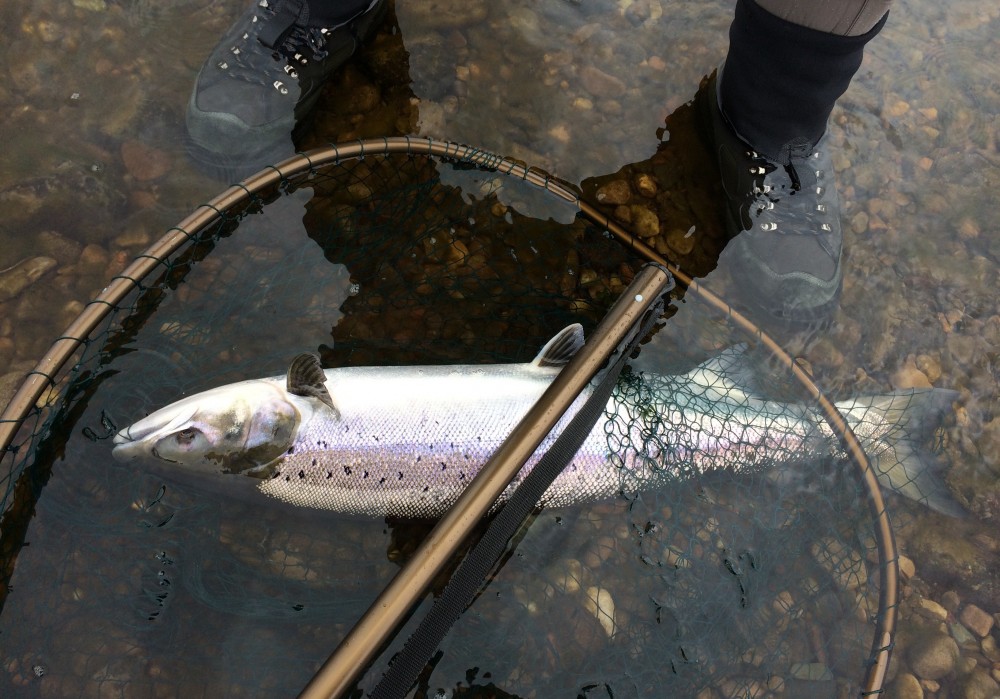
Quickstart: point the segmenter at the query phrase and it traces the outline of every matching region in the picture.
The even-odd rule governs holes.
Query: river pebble
[[[908,651],[911,666],[915,674],[922,679],[938,680],[954,671],[960,656],[958,645],[950,636],[942,634],[935,634],[919,639]]]
[[[960,697],[963,699],[996,699],[1000,694],[1000,686],[994,678],[986,671],[980,668],[973,670],[962,686]]]
[[[898,565],[900,573],[904,580],[904,581],[913,578],[916,573],[915,565],[912,559],[904,555],[900,555],[898,559]]]
[[[995,666],[1000,667],[1000,647],[993,636],[988,636],[983,639],[980,647],[983,654],[986,658],[992,662]]]
[[[994,624],[994,617],[974,604],[968,604],[962,611],[959,617],[960,621],[970,630],[977,634],[981,638],[987,636],[990,632]]]
[[[39,256],[23,260],[12,267],[0,271],[0,302],[8,301],[17,297],[51,271],[58,265],[57,261],[50,257]]]
[[[890,686],[887,695],[890,699],[924,699],[924,691],[918,679],[913,675],[909,673],[900,673]]]
[[[920,370],[917,366],[914,357],[908,356],[902,365],[893,374],[890,380],[894,389],[901,390],[919,388],[931,388],[932,384],[927,374]]]
[[[855,550],[847,548],[839,541],[830,537],[826,537],[820,541],[813,544],[811,548],[812,555],[820,565],[831,575],[838,587],[847,590],[855,590],[864,586],[867,581],[867,570],[861,557]]]
[[[630,217],[632,225],[632,231],[641,238],[647,240],[659,236],[660,232],[660,222],[659,218],[655,212],[642,205],[634,205],[630,207]]]
[[[919,606],[927,615],[940,621],[945,621],[948,617],[948,611],[937,602],[931,599],[923,598],[919,602]]]
[[[599,587],[593,586],[586,589],[584,600],[584,605],[598,620],[608,637],[613,636],[616,632],[618,625],[615,612],[615,604],[609,591]]]
[[[623,205],[628,203],[631,199],[631,189],[627,181],[619,179],[620,180],[614,180],[598,188],[596,192],[596,200],[602,204],[611,205]]]
[[[137,140],[125,140],[121,147],[121,157],[126,171],[137,180],[144,182],[161,178],[169,172],[172,166],[172,158],[167,152]]]
[[[952,623],[947,625],[951,635],[963,650],[975,650],[980,647],[976,639],[970,631],[960,623]]]

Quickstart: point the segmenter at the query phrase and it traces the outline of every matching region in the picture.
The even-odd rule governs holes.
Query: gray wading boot
[[[232,25],[212,52],[199,72],[186,114],[189,154],[202,171],[215,177],[232,181],[241,179],[294,154],[293,131],[301,126],[317,101],[324,83],[378,27],[385,14],[387,0],[374,0],[348,16],[323,22],[324,26],[313,26],[309,18],[309,6],[302,0],[259,0]]]
[[[719,108],[716,80],[714,76],[699,98],[699,120],[718,167],[725,196],[724,213],[727,231],[731,238],[724,255],[737,288],[737,294],[754,312],[767,314],[763,321],[776,320],[789,327],[823,325],[837,308],[842,281],[841,256],[843,240],[839,215],[839,201],[826,134],[803,157],[792,157],[788,165],[779,165],[770,161],[737,136]]]
[[[843,244],[838,198],[826,128],[834,105],[847,88],[862,62],[864,47],[885,26],[886,15],[864,34],[844,35],[829,33],[795,24],[770,13],[753,0],[737,0],[725,66],[700,97],[700,122],[712,150],[725,192],[725,211],[731,240],[720,258],[720,267],[728,268],[735,282],[733,300],[749,308],[754,318],[774,329],[806,329],[826,323],[838,305],[842,280],[841,253]]]

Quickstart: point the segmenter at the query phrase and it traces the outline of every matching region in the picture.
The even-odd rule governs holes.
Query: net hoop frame
[[[5,455],[27,415],[47,390],[56,386],[58,374],[95,329],[129,293],[139,288],[142,281],[170,256],[229,211],[249,202],[253,196],[276,187],[285,188],[329,166],[371,155],[408,154],[449,159],[516,177],[577,206],[581,213],[647,261],[663,266],[672,274],[677,283],[715,309],[749,337],[764,345],[808,393],[839,440],[865,488],[877,546],[880,576],[878,612],[875,621],[875,631],[860,696],[881,695],[889,666],[896,626],[899,588],[898,552],[887,507],[870,461],[845,419],[807,373],[772,337],[723,299],[668,261],[626,228],[583,199],[579,188],[538,168],[475,147],[449,141],[413,136],[400,136],[334,144],[299,153],[230,186],[208,202],[201,205],[140,254],[85,307],[27,375],[0,415],[0,455]],[[0,540],[5,538],[0,518]]]

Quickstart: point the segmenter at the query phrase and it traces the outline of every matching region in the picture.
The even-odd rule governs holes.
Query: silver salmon
[[[140,460],[198,473],[253,480],[259,492],[293,505],[367,516],[436,517],[444,513],[584,342],[581,325],[567,326],[546,344],[532,362],[520,364],[321,368],[317,355],[299,354],[286,375],[233,383],[183,398],[122,429],[114,438],[113,456],[120,461]],[[818,412],[804,405],[766,400],[752,392],[740,348],[733,348],[679,376],[634,374],[622,380],[632,391],[617,390],[577,454],[544,494],[541,505],[561,506],[634,492],[710,471],[755,472],[798,461],[838,455],[840,445]],[[961,516],[962,511],[937,475],[934,460],[917,445],[934,430],[958,394],[944,389],[926,389],[859,398],[837,403],[871,457],[881,484],[949,515]],[[560,432],[585,399],[586,391],[565,415],[554,433]],[[505,498],[538,459],[535,455],[505,492]],[[555,437],[548,437],[538,450],[542,453]]]

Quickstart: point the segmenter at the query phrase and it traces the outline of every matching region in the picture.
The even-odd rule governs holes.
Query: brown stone
[[[667,242],[671,250],[681,255],[686,255],[691,253],[695,245],[695,239],[693,235],[688,235],[685,231],[678,229],[671,229],[667,234]]]
[[[145,181],[157,179],[169,172],[172,166],[171,158],[166,152],[136,140],[128,140],[121,145],[121,157],[127,172],[138,181]]]
[[[630,208],[632,219],[632,231],[641,238],[646,239],[653,238],[659,235],[660,231],[660,224],[659,219],[656,213],[642,206],[634,205]]]
[[[50,257],[39,256],[25,259],[13,266],[4,270],[0,270],[0,301],[6,301],[16,297],[50,271],[58,265],[57,261]]]
[[[889,696],[898,699],[923,699],[924,693],[919,680],[913,675],[908,673],[902,673],[894,681],[889,690]]]
[[[658,191],[658,186],[656,180],[650,175],[646,173],[641,173],[635,177],[635,187],[639,194],[645,197],[650,198],[654,197]]]
[[[579,75],[583,87],[593,96],[604,98],[611,98],[621,96],[626,90],[626,85],[622,80],[593,66],[586,66],[580,70]]]
[[[911,666],[915,674],[922,679],[937,680],[954,671],[960,655],[957,643],[949,636],[942,634],[936,634],[918,641],[909,651]]]
[[[994,620],[992,616],[977,606],[969,603],[961,612],[959,619],[964,626],[977,635],[982,638],[988,635],[994,624]]]
[[[627,181],[623,180],[615,180],[598,188],[595,196],[599,204],[616,205],[620,205],[627,204],[631,199],[631,190]]]

